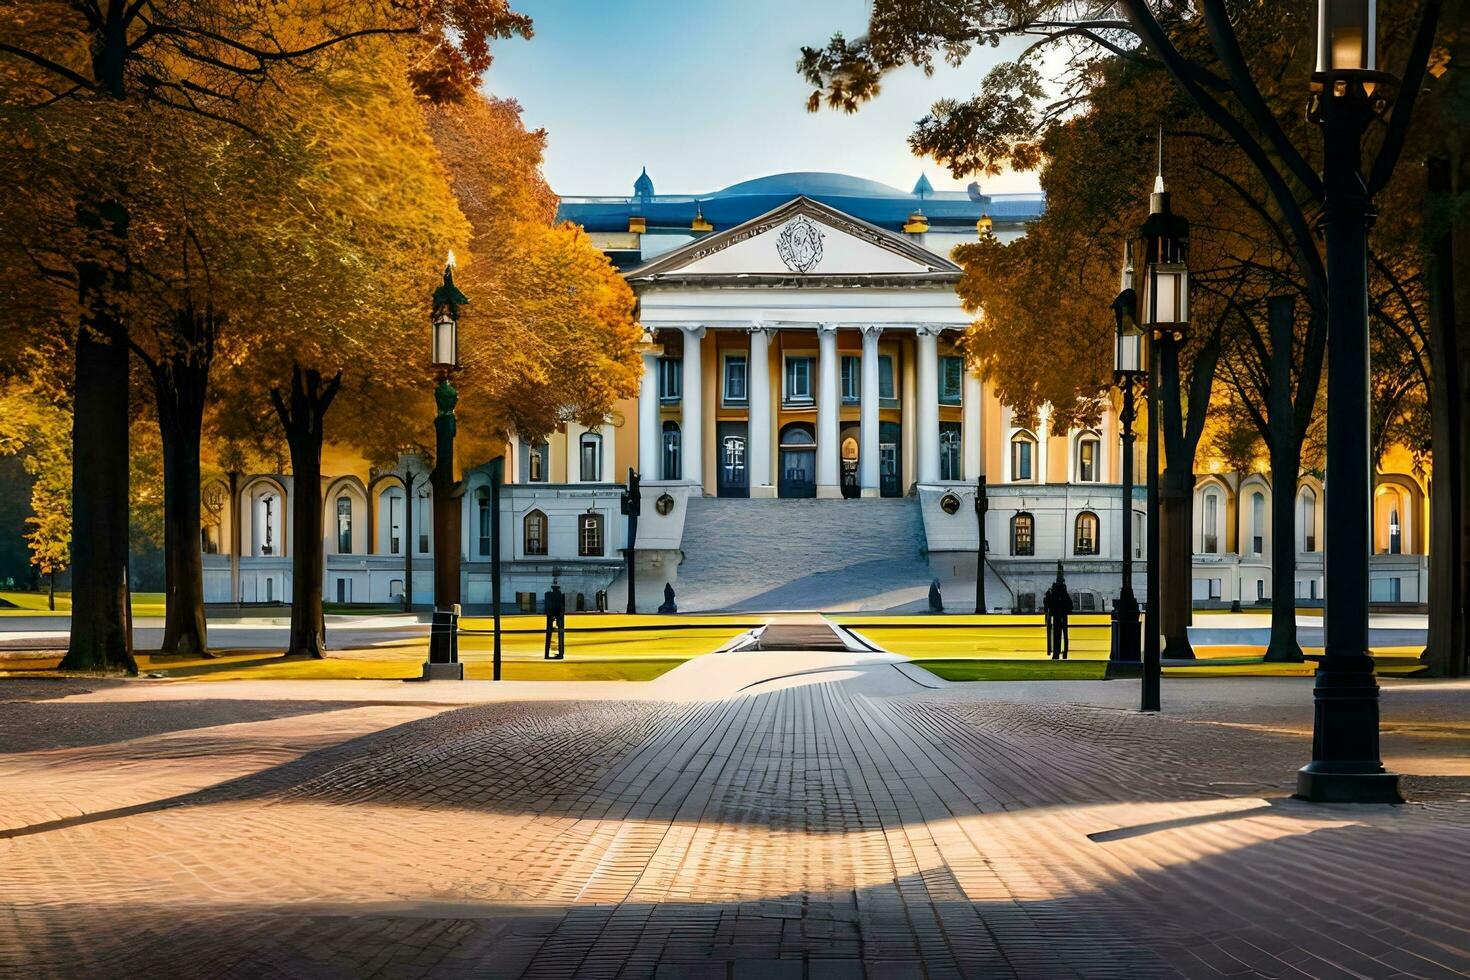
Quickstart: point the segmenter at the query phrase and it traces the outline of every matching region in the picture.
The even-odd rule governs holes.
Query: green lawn
[[[48,593],[42,592],[0,591],[0,616],[66,615],[72,610],[70,593],[60,592],[56,593],[56,609],[53,613],[48,607]],[[131,597],[132,613],[135,618],[148,617],[163,617],[165,613],[163,593],[134,593]]]
[[[1092,660],[1040,661],[1023,660],[1019,661],[975,659],[919,659],[911,662],[946,680],[953,681],[1070,680],[1097,680],[1105,678],[1106,662]]]

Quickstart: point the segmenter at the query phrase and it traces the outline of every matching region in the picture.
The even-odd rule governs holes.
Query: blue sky
[[[645,164],[660,193],[702,193],[763,174],[799,170],[834,170],[880,180],[907,191],[924,171],[937,189],[962,189],[969,179],[955,180],[933,161],[912,156],[906,141],[914,123],[937,97],[971,95],[997,55],[987,48],[959,69],[939,68],[931,79],[911,68],[885,79],[882,95],[855,114],[805,112],[808,87],[794,69],[800,46],[821,44],[837,29],[853,38],[865,30],[869,0],[521,0],[513,5],[535,19],[535,38],[500,42],[483,85],[488,92],[520,100],[528,126],[546,128],[550,138],[544,173],[560,195],[625,195]],[[1036,191],[1034,174],[1008,174],[980,181],[991,192]]]

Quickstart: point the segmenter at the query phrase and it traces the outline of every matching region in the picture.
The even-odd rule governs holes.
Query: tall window
[[[274,494],[267,494],[262,499],[263,523],[263,541],[260,552],[263,556],[269,556],[275,553],[274,535],[275,509],[277,499]]]
[[[939,357],[939,401],[943,404],[958,405],[962,403],[963,385],[963,358],[956,356]]]
[[[603,526],[603,518],[601,514],[593,513],[585,513],[579,516],[579,555],[583,557],[601,557],[604,553]]]
[[[582,482],[599,482],[601,478],[602,446],[602,438],[600,434],[588,432],[581,435],[580,440],[580,477]]]
[[[491,552],[491,539],[492,519],[490,493],[489,488],[481,487],[475,492],[476,515],[477,521],[478,555],[486,558]]]
[[[1011,481],[1016,482],[1028,482],[1034,480],[1034,464],[1035,442],[1029,435],[1018,434],[1011,439]]]
[[[1133,511],[1134,523],[1133,544],[1135,560],[1144,558],[1146,542],[1146,526],[1143,512]]]
[[[681,437],[679,425],[676,421],[669,420],[662,423],[662,480],[681,480]]]
[[[682,394],[682,359],[671,357],[664,357],[659,359],[658,374],[658,389],[660,402],[675,403],[680,401]]]
[[[1302,531],[1302,551],[1309,553],[1316,551],[1316,499],[1315,492],[1309,487],[1304,487],[1300,495],[1300,506],[1301,514],[1299,524]]]
[[[524,535],[524,553],[529,556],[543,556],[547,554],[547,516],[539,510],[533,510],[525,516],[523,521]]]
[[[1219,495],[1212,492],[1205,495],[1203,501],[1202,531],[1203,545],[1203,552],[1210,554],[1218,553],[1219,549],[1218,531],[1219,521]]]
[[[1081,556],[1093,556],[1099,554],[1099,519],[1095,513],[1083,511],[1076,517],[1074,527],[1074,554]]]
[[[1389,554],[1402,554],[1402,526],[1398,509],[1394,508],[1390,511],[1389,522]]]
[[[428,554],[430,550],[431,514],[431,500],[429,492],[425,491],[420,493],[416,499],[414,518],[417,531],[419,554]]]
[[[785,381],[783,399],[787,404],[810,404],[813,400],[812,376],[813,358],[806,356],[792,356],[785,359]]]
[[[1034,519],[1031,514],[1022,512],[1014,515],[1011,521],[1011,552],[1013,556],[1034,556]]]
[[[388,498],[389,522],[389,553],[393,555],[399,555],[403,553],[403,497],[393,495]]]
[[[963,479],[962,470],[962,457],[961,424],[956,422],[940,422],[939,430],[940,480],[958,481]]]
[[[527,450],[527,483],[548,482],[549,476],[549,445],[543,441],[537,441],[529,444]]]
[[[1266,520],[1265,499],[1262,493],[1257,492],[1252,494],[1252,552],[1255,556],[1264,554],[1264,533]]]
[[[879,397],[881,402],[897,403],[893,358],[888,355],[880,355],[878,360],[879,374]]]
[[[350,497],[344,494],[336,499],[337,550],[338,554],[352,554],[352,509]]]
[[[747,373],[748,362],[745,355],[726,355],[724,362],[723,385],[723,402],[728,405],[746,405],[748,400]]]
[[[1097,482],[1100,478],[1099,469],[1099,462],[1100,440],[1092,435],[1080,437],[1077,443],[1076,476],[1077,481],[1087,483]]]
[[[843,403],[855,403],[860,401],[861,375],[861,357],[850,355],[844,355],[841,359],[841,395]]]

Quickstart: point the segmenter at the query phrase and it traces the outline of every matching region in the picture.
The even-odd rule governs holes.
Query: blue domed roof
[[[826,196],[863,197],[902,197],[902,192],[880,182],[839,173],[825,172],[789,172],[752,179],[735,184],[716,192],[714,196],[754,195],[759,194],[818,197]]]

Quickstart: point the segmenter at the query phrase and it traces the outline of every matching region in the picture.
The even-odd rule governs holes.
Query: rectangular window
[[[489,557],[491,550],[491,512],[489,498],[477,499],[478,534],[478,552],[481,557]]]
[[[582,437],[580,444],[580,475],[582,482],[598,482],[601,478],[600,472],[601,452],[601,438],[593,434],[587,434]]]
[[[1097,453],[1099,444],[1097,440],[1091,439],[1085,439],[1079,443],[1078,468],[1078,478],[1080,482],[1096,482],[1098,478],[1097,471]]]
[[[743,355],[727,355],[724,360],[723,402],[728,405],[745,405],[748,399],[747,380],[747,358]]]
[[[783,394],[783,401],[788,404],[811,404],[813,400],[812,378],[813,358],[808,356],[793,356],[785,359],[785,386]]]
[[[861,374],[861,360],[858,356],[844,355],[841,359],[841,382],[842,402],[847,403],[856,403],[860,401]]]
[[[337,499],[337,520],[338,554],[350,554],[352,550],[351,509],[351,501],[347,496],[342,496]]]
[[[1256,597],[1258,602],[1265,600],[1265,584],[1263,579],[1257,579],[1256,584]]]
[[[1203,552],[1210,554],[1218,553],[1218,497],[1213,494],[1207,494],[1204,499],[1203,532]]]
[[[585,557],[599,557],[603,555],[602,516],[597,514],[584,514],[579,519],[579,555]]]
[[[947,481],[959,481],[963,479],[962,468],[962,443],[961,424],[957,422],[941,422],[939,426],[940,472],[940,479]]]
[[[890,355],[880,355],[878,360],[879,372],[879,394],[880,402],[894,403],[895,406],[897,401],[893,360]]]
[[[1017,438],[1012,441],[1012,472],[1011,477],[1013,482],[1029,481],[1033,479],[1033,457],[1034,445],[1029,439]]]
[[[1208,580],[1208,598],[1212,600],[1220,600],[1222,592],[1222,580],[1217,578],[1212,578]]]
[[[389,497],[389,524],[390,528],[389,553],[395,555],[402,554],[402,530],[403,500],[399,497]]]
[[[1318,580],[1314,578],[1309,581],[1309,588],[1310,598],[1314,600],[1319,599],[1318,590]]]
[[[958,405],[962,403],[963,377],[963,358],[956,356],[944,356],[939,359],[939,400],[941,404]]]
[[[659,359],[658,386],[660,402],[675,403],[680,401],[682,394],[682,362],[680,358],[665,357]]]

